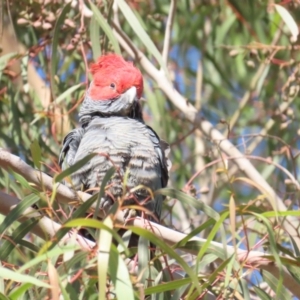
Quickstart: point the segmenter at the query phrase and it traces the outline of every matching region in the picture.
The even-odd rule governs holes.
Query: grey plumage
[[[94,116],[85,126],[75,129],[68,134],[65,139],[60,159],[60,163],[65,162],[63,169],[72,165],[89,154],[94,153],[98,153],[98,155],[92,158],[87,164],[72,175],[72,180],[73,188],[79,191],[83,185],[85,190],[100,186],[104,176],[110,167],[116,167],[116,171],[110,183],[110,186],[104,200],[101,204],[104,208],[111,206],[117,199],[123,195],[123,182],[126,171],[128,174],[126,185],[128,191],[141,185],[146,187],[153,191],[166,186],[168,179],[168,171],[167,160],[165,153],[167,146],[162,142],[154,131],[140,120],[118,116],[106,117]],[[144,206],[159,218],[161,211],[163,197],[159,195],[152,199],[147,189],[140,188],[131,195],[131,199],[126,201],[126,204],[137,204],[136,201],[143,202],[145,201]]]

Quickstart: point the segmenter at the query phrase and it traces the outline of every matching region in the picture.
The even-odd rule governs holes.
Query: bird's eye
[[[110,86],[112,89],[115,89],[116,85],[115,83],[111,83]]]

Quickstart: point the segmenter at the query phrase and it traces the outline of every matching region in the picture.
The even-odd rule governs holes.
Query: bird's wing
[[[159,138],[155,131],[149,126],[147,126],[150,138],[154,146],[156,152],[160,161],[161,168],[162,174],[162,187],[166,187],[168,182],[169,177],[168,173],[171,167],[171,162],[168,157],[169,155],[170,149],[169,144]]]
[[[73,165],[75,156],[79,147],[82,138],[84,133],[84,129],[80,127],[73,130],[64,138],[63,145],[59,158],[59,164],[63,170],[70,166]]]

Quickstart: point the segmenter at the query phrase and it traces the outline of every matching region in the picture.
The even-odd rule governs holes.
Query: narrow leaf
[[[131,278],[128,268],[117,249],[114,245],[112,245],[110,254],[109,269],[109,273],[115,287],[117,299],[122,299],[131,300],[138,299],[134,297],[134,289],[132,285]]]
[[[105,188],[108,182],[114,174],[115,172],[115,168],[113,167],[111,167],[106,173],[101,183],[100,191],[99,194],[98,199],[96,203],[96,205],[95,212],[96,212],[93,216],[94,219],[96,219],[98,214],[101,199],[104,197],[105,193]]]
[[[154,43],[147,33],[146,32],[141,25],[139,21],[126,1],[122,0],[116,0],[116,3],[117,1],[119,7],[127,21],[129,23],[133,30],[140,39],[145,46],[149,53],[153,55],[159,64],[162,69],[164,70],[165,74],[168,74],[168,71],[161,54],[156,47]]]
[[[86,156],[82,159],[80,160],[70,167],[66,169],[62,172],[54,177],[54,181],[55,183],[59,182],[65,178],[65,177],[69,176],[78,170],[82,167],[88,162],[95,156],[97,155],[97,153],[93,153]]]
[[[57,97],[54,103],[57,104],[58,104],[68,97],[69,96],[83,85],[84,84],[80,83],[76,85],[73,85]]]
[[[297,24],[294,19],[291,15],[288,10],[286,10],[283,6],[276,4],[274,4],[276,10],[288,28],[291,33],[293,41],[296,41],[299,34],[299,29]]]
[[[160,284],[155,286],[149,287],[146,289],[145,290],[145,295],[149,295],[153,294],[160,293],[168,291],[176,290],[182,286],[187,284],[191,283],[191,278],[187,277],[189,278],[178,279],[180,280],[175,280],[165,283]],[[201,278],[198,279],[201,280]]]
[[[149,241],[158,246],[162,249],[161,250],[165,252],[177,261],[177,262],[183,269],[191,278],[195,287],[198,291],[200,294],[201,290],[200,285],[199,285],[197,277],[195,273],[188,265],[181,256],[176,253],[173,249],[159,238],[152,233],[145,229],[139,228],[132,226],[128,226],[128,229],[132,230],[132,232],[133,232],[148,239]]]
[[[230,220],[230,226],[232,238],[233,243],[234,247],[235,249],[236,247],[236,240],[235,236],[236,232],[236,210],[235,201],[232,195],[231,196],[229,202]]]
[[[94,15],[91,17],[89,29],[90,31],[90,37],[92,46],[93,56],[94,60],[95,60],[101,55],[100,38],[100,30],[99,25]]]
[[[72,245],[64,246],[60,245],[52,249],[46,253],[42,254],[40,254],[34,258],[29,261],[25,264],[20,267],[18,271],[21,272],[22,272],[28,269],[31,269],[32,267],[37,265],[48,259],[50,259],[54,257],[57,257],[61,255],[71,251],[75,251],[80,249],[80,247]]]
[[[98,242],[98,273],[99,295],[99,300],[105,300],[106,298],[106,287],[107,275],[109,259],[110,254],[110,250],[112,242],[112,236],[110,232],[102,229],[100,232]],[[110,216],[108,216],[103,222],[108,228],[112,229],[113,227],[113,222]]]
[[[59,277],[56,269],[51,262],[50,258],[49,260],[48,258],[48,275],[51,286],[51,299],[54,300],[59,300],[60,298]]]
[[[16,247],[19,243],[24,237],[26,235],[30,232],[33,227],[35,227],[39,220],[37,219],[29,219],[24,222],[23,222],[14,230],[12,235],[10,239],[6,240],[1,243],[0,260],[6,260],[7,258]]]
[[[18,219],[26,209],[36,203],[39,199],[39,197],[38,196],[34,194],[29,194],[31,195],[26,196],[18,205],[11,210],[0,225],[0,231],[1,235],[5,232],[8,227],[14,222],[18,220]]]
[[[23,296],[26,292],[26,291],[32,287],[32,284],[30,283],[24,283],[19,286],[17,286],[10,292],[9,297],[12,300],[24,299]]]
[[[31,143],[30,147],[31,153],[35,167],[36,166],[39,170],[41,166],[41,149],[37,140],[36,139]]]
[[[28,275],[24,275],[6,268],[0,266],[0,276],[3,278],[17,282],[27,283],[31,283],[35,285],[36,286],[41,287],[50,288],[51,286],[45,282],[41,281],[34,277]]]
[[[58,60],[59,62],[58,49],[59,36],[61,33],[61,29],[64,22],[67,14],[69,11],[71,7],[72,2],[69,2],[69,3],[65,5],[57,19],[55,26],[52,40],[51,51],[51,59],[50,64],[51,68],[50,75],[50,81],[52,96],[54,100],[55,98],[55,78],[54,78],[57,72]]]
[[[120,46],[119,46],[118,42],[113,33],[109,25],[101,13],[95,5],[91,2],[90,1],[91,10],[93,11],[95,18],[99,25],[102,29],[110,41],[112,45],[115,52],[119,54],[121,54]]]

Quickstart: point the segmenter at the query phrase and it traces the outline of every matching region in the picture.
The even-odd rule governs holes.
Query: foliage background
[[[144,73],[145,90],[144,119],[162,138],[170,143],[172,167],[169,186],[176,190],[166,190],[167,197],[162,218],[163,225],[205,240],[200,246],[186,244],[185,249],[197,248],[196,257],[185,251],[173,252],[165,244],[158,257],[148,267],[147,240],[152,239],[143,231],[137,231],[143,238],[139,245],[139,269],[133,277],[121,268],[120,251],[111,242],[112,235],[102,226],[117,227],[114,219],[97,223],[102,229],[98,242],[104,239],[111,257],[103,260],[92,251],[80,250],[73,252],[66,246],[59,248],[53,240],[50,246],[30,232],[33,223],[19,224],[14,214],[11,224],[2,226],[2,268],[15,270],[15,275],[2,278],[0,288],[1,294],[14,299],[24,296],[29,299],[45,297],[53,299],[61,293],[71,299],[97,297],[96,282],[105,287],[106,270],[119,296],[121,278],[129,286],[127,297],[138,298],[146,294],[153,298],[170,299],[226,298],[249,299],[290,299],[297,296],[291,288],[285,286],[285,274],[291,274],[299,285],[299,213],[299,189],[297,183],[299,168],[299,46],[298,33],[293,24],[299,22],[300,1],[214,1],[91,1],[22,1],[19,6],[9,0],[1,2],[0,113],[0,146],[51,176],[59,175],[58,157],[63,137],[77,125],[77,111],[89,81],[88,64],[102,54],[110,51],[122,53],[127,59],[132,59],[130,52],[119,43],[118,34],[125,33],[129,39],[167,79],[184,98],[187,106],[196,108],[198,121],[190,122],[187,112],[167,97],[159,83],[151,74],[151,70],[137,58],[134,62]],[[9,170],[1,169],[0,186],[2,191],[29,203],[37,202],[41,212],[59,223],[65,223],[72,215],[72,210],[49,201],[49,194],[32,189],[25,180]],[[248,176],[247,165],[236,165],[237,156],[223,150],[223,140],[216,140],[198,125],[201,119],[207,120],[250,160],[260,176],[255,179]],[[279,268],[279,275],[257,271],[259,265],[247,263],[237,255],[237,249],[266,252]],[[209,249],[212,240],[224,245],[234,245],[234,255],[214,253]],[[282,207],[260,186],[262,176],[281,199]],[[280,217],[293,217],[294,234],[286,229]],[[16,274],[27,274],[41,281],[29,283],[18,278]],[[56,291],[38,285],[43,281],[57,287]],[[28,267],[35,257],[39,257],[41,264],[35,263],[32,269]],[[97,267],[101,262],[108,267],[97,271]],[[99,297],[109,297],[102,288]],[[159,239],[154,236],[151,241],[159,245]],[[51,258],[42,257],[53,250]],[[72,225],[78,226],[84,222],[79,220]],[[113,263],[116,259],[120,263],[118,267]],[[288,212],[282,213],[284,204]],[[3,215],[3,224],[8,224]]]

